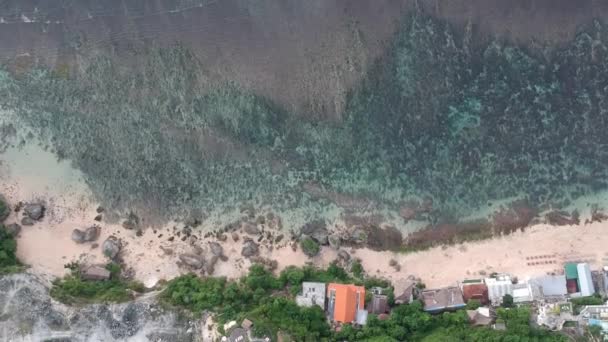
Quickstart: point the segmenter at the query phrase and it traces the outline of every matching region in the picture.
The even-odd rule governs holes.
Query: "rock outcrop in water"
[[[70,307],[56,302],[51,299],[47,288],[41,280],[30,274],[15,274],[8,276],[0,277],[0,329],[3,337],[10,341],[38,341],[57,340],[74,342],[95,341],[103,342],[110,341],[197,341],[201,340],[199,322],[175,312],[167,311],[158,304],[153,294],[129,303],[119,304],[99,304]]]

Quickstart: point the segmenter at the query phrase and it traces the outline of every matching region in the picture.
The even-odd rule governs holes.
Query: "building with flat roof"
[[[564,296],[568,293],[567,288],[567,281],[565,275],[547,275],[539,277],[533,278],[530,282],[534,283],[538,285],[541,291],[541,295],[544,297],[557,297]]]
[[[365,303],[365,287],[346,284],[329,283],[327,287],[328,313],[331,320],[335,322],[346,323],[361,322],[365,315],[360,311],[365,311],[364,307]]]
[[[487,285],[488,289],[489,300],[494,304],[498,304],[502,303],[502,300],[505,294],[513,295],[513,284],[511,278],[507,275],[501,275],[494,278],[485,278],[485,284]]]
[[[436,289],[422,291],[420,296],[424,304],[424,311],[431,313],[437,313],[450,310],[456,310],[466,306],[464,300],[462,293],[459,287],[455,286],[451,287]]]
[[[540,298],[540,287],[536,283],[530,282],[522,283],[514,284],[512,288],[512,295],[514,303],[527,303],[531,302]]]
[[[376,294],[374,295],[373,295],[370,302],[368,306],[368,312],[374,314],[378,314],[387,313],[389,312],[388,297],[389,296]]]
[[[595,288],[593,282],[589,265],[586,263],[579,263],[577,266],[579,285],[580,291],[582,296],[592,296],[595,292]]]
[[[302,282],[302,293],[296,296],[296,302],[299,306],[310,307],[316,305],[325,310],[326,289],[326,285],[324,283],[314,282]]]

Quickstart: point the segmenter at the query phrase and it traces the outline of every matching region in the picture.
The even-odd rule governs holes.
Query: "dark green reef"
[[[289,112],[266,99],[246,92],[236,84],[213,85],[206,81],[204,65],[184,46],[145,49],[136,59],[143,62],[127,67],[101,55],[84,64],[80,73],[39,68],[17,76],[5,71],[0,74],[0,106],[14,111],[63,158],[71,160],[85,174],[87,182],[107,206],[119,209],[141,206],[170,217],[181,214],[181,208],[223,209],[247,203],[272,205],[276,210],[300,208],[313,219],[332,195],[320,200],[310,188],[365,200],[366,208],[395,208],[410,198],[431,197],[438,215],[464,216],[494,200],[513,196],[524,197],[536,205],[551,204],[559,207],[578,197],[606,188],[608,153],[608,39],[606,26],[598,22],[582,29],[575,39],[564,46],[530,49],[503,42],[475,38],[470,27],[458,30],[443,22],[418,14],[405,17],[384,57],[376,61],[361,84],[350,92],[342,120],[329,122]]]

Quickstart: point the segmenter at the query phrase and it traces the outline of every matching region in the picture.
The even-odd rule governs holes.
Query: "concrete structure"
[[[416,286],[416,282],[412,281],[398,281],[395,285],[395,304],[408,304],[412,302],[417,291]]]
[[[228,342],[248,342],[249,340],[246,330],[242,328],[236,328],[231,331],[231,332],[228,338]]]
[[[421,298],[424,304],[424,311],[431,313],[438,313],[449,310],[456,310],[465,307],[464,299],[461,291],[459,287],[446,287],[448,288],[435,289],[422,291]]]
[[[579,263],[577,266],[579,285],[580,291],[582,296],[589,296],[594,295],[595,291],[589,266],[587,263]]]
[[[323,309],[325,309],[326,290],[326,286],[324,283],[312,282],[302,282],[302,293],[296,296],[296,303],[300,306],[310,307],[314,305],[318,305]]]
[[[111,272],[105,268],[100,266],[91,266],[84,270],[81,274],[81,278],[84,280],[96,281],[100,281],[109,280],[111,276]]]
[[[592,306],[587,306],[582,309],[579,316],[586,324],[591,325],[600,326],[605,333],[608,333],[608,305],[590,305]]]
[[[536,317],[537,323],[538,325],[545,326],[552,330],[561,330],[565,322],[570,321],[575,321],[577,320],[575,316],[573,316],[572,304],[568,302],[559,302],[557,303],[549,303],[542,305],[538,306],[538,313]]]
[[[359,313],[360,310],[364,311],[365,297],[365,287],[352,285],[331,283],[327,286],[328,312],[330,319],[335,322],[346,323],[358,322],[357,318],[363,316],[363,313]]]
[[[473,281],[469,280],[462,283],[462,288],[463,296],[465,303],[473,299],[480,301],[481,305],[485,305],[489,303],[488,286],[484,284],[482,280],[477,280]]]
[[[485,284],[487,285],[488,289],[489,300],[494,304],[498,304],[502,303],[502,300],[505,294],[513,295],[513,285],[510,276],[506,275],[501,275],[494,278],[485,278]]]
[[[541,295],[544,297],[564,297],[567,293],[567,289],[566,276],[564,275],[550,276],[552,275],[540,276],[542,277],[533,278],[530,282],[538,285],[541,291]]]
[[[368,309],[369,313],[376,314],[388,313],[389,311],[388,298],[386,295],[381,295],[375,294],[374,296],[373,294],[371,301],[368,306]]]
[[[244,329],[249,330],[253,326],[253,322],[250,320],[246,318],[242,321],[241,327]]]
[[[485,307],[481,307],[476,310],[467,310],[467,315],[471,324],[475,326],[489,326],[493,321],[493,316],[489,308]]]
[[[514,284],[512,288],[512,295],[514,303],[528,303],[534,301],[540,297],[540,291],[539,287],[535,284],[527,282],[529,283],[522,283]]]

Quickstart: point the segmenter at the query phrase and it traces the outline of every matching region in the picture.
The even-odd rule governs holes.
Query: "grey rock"
[[[251,240],[249,240],[244,243],[242,248],[241,255],[244,257],[249,257],[254,256],[258,254],[259,250],[258,244]]]
[[[219,243],[215,242],[211,242],[210,244],[209,242],[210,249],[212,254],[219,257],[223,255],[223,248]]]
[[[219,257],[214,255],[205,265],[205,271],[207,275],[211,275],[214,273],[215,267],[216,264],[219,258]]]
[[[199,269],[203,267],[204,263],[204,259],[200,256],[195,254],[186,253],[180,255],[179,258],[184,264],[194,269]]]
[[[351,258],[350,254],[344,250],[340,250],[338,253],[338,258],[345,261],[349,261]]]
[[[328,242],[331,247],[335,250],[339,250],[339,249],[341,245],[341,238],[337,235],[333,234],[328,236]]]
[[[45,208],[42,204],[38,203],[29,203],[31,204],[27,204],[24,208],[24,214],[31,219],[36,221],[41,219],[44,215]]]
[[[328,245],[328,236],[329,234],[325,222],[322,220],[316,220],[307,223],[300,228],[300,235],[305,235],[309,236],[315,240],[322,245]]]
[[[23,217],[21,220],[21,225],[26,226],[33,226],[35,223],[35,221],[29,217]]]
[[[121,243],[116,237],[112,236],[111,236],[107,239],[106,239],[102,245],[102,251],[104,255],[111,259],[114,259],[119,253],[121,249]]]
[[[259,228],[255,225],[251,223],[245,222],[243,225],[243,229],[245,232],[246,233],[250,235],[258,235],[260,232]]]
[[[21,226],[20,225],[16,223],[13,223],[5,226],[7,232],[14,237],[18,236],[19,235],[21,230]]]
[[[99,236],[101,228],[98,226],[92,226],[88,228],[87,228],[84,233],[84,240],[88,242],[96,241]]]
[[[71,237],[72,240],[77,243],[80,244],[85,242],[85,233],[82,231],[78,229],[74,229],[72,232]]]

